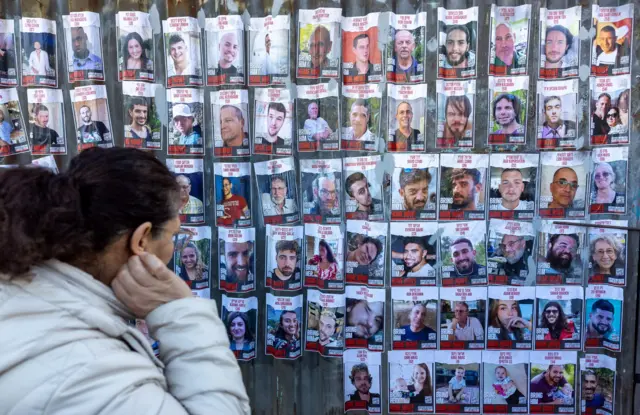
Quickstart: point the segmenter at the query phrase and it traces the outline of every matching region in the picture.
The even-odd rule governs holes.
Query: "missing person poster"
[[[342,29],[342,77],[344,85],[370,83],[382,81],[383,73],[383,65],[382,61],[384,53],[380,48],[380,43],[378,39],[379,33],[379,27],[380,13],[370,13],[365,16],[347,17],[343,17],[341,25]]]
[[[343,169],[345,181],[344,185],[345,197],[345,215],[348,220],[354,219],[374,221],[384,221],[384,178],[385,174],[381,155],[372,155],[374,156],[356,157],[348,157],[343,159]]]
[[[540,8],[540,63],[539,78],[546,79],[572,78],[577,77],[580,57],[580,40],[579,33],[581,25],[582,6],[576,6],[571,8],[554,10]]]
[[[180,188],[180,222],[186,224],[195,224],[204,223],[205,219],[204,203],[205,197],[204,174],[204,160],[200,159],[167,159],[166,163],[169,170],[174,173],[177,182]]]
[[[229,297],[223,293],[222,298],[221,320],[225,325],[229,339],[231,349],[238,361],[249,361],[256,358],[258,326],[258,297],[253,297],[241,298]]]
[[[584,293],[582,286],[536,286],[536,303],[537,307],[535,337],[535,350],[556,350],[560,349],[575,350],[582,350],[583,305]]]
[[[336,151],[340,150],[340,118],[338,85],[334,83],[321,83],[317,84],[297,86],[296,111],[298,148],[298,152]]]
[[[619,75],[621,76],[601,77],[590,77],[591,103],[590,102],[591,121],[591,146],[605,145],[629,144],[630,137],[629,134],[630,127],[629,106],[629,99],[631,80],[630,75]]]
[[[118,72],[118,79],[121,81],[125,80],[130,81],[144,81],[153,82],[155,78],[154,51],[155,47],[153,29],[151,22],[149,13],[134,11],[122,11],[116,13],[116,25],[118,40],[117,46]]]
[[[235,229],[218,227],[219,277],[219,289],[231,293],[242,293],[255,290],[256,286],[255,271],[255,228]]]
[[[256,182],[260,199],[262,213],[265,224],[288,224],[300,222],[300,215],[298,201],[298,190],[296,182],[295,162],[292,157],[276,159],[253,163],[256,177]]]
[[[421,132],[426,132],[426,108],[427,84],[409,85],[401,85],[387,84],[387,103],[388,113],[387,150],[390,152],[421,152],[425,150],[426,146],[425,141],[427,136]]]
[[[207,74],[207,86],[232,85],[243,85],[245,81],[245,72],[246,72],[244,43],[244,24],[241,16],[229,14],[206,19],[205,34],[206,32]]]
[[[381,413],[382,409],[381,386],[382,383],[381,378],[382,353],[373,352],[365,349],[359,349],[355,350],[345,350],[344,355],[344,407],[345,413],[352,410],[365,411],[369,414]]]
[[[435,267],[437,260],[439,234],[438,233],[438,222],[391,222],[390,226],[391,272],[391,286],[436,286],[436,272]]]
[[[347,283],[356,284],[362,284],[375,287],[384,287],[385,283],[384,272],[386,268],[385,263],[388,232],[388,224],[384,223],[359,220],[346,220],[346,227],[345,279]]]
[[[341,49],[340,39],[341,35],[342,8],[318,8],[316,9],[298,9],[298,23],[297,68],[296,77],[309,79],[328,78],[340,79]]]
[[[436,148],[469,148],[473,147],[474,139],[474,132],[476,81],[472,80],[448,81],[436,80],[437,98],[437,121]]]
[[[452,10],[439,7],[438,12],[438,78],[450,79],[463,78],[476,78],[478,25],[478,7]]]
[[[592,4],[593,32],[593,38],[591,50],[591,75],[596,76],[629,74],[631,69],[633,31],[634,21],[634,11],[632,2],[616,7],[604,7],[596,4]]]
[[[539,154],[493,153],[490,157],[489,217],[493,219],[530,220],[534,219],[539,158]]]
[[[487,262],[489,285],[531,285],[535,279],[535,255],[534,248],[536,235],[533,224],[529,222],[510,220],[490,219],[487,250],[488,254]]]
[[[442,286],[487,285],[487,278],[486,225],[485,221],[469,221],[467,222],[442,222],[438,223],[440,234],[440,251]]]
[[[315,223],[338,224],[342,222],[342,159],[306,159],[300,160],[301,178],[300,182],[302,193],[303,222],[308,223]]]
[[[20,21],[21,59],[22,63],[21,84],[24,88],[31,86],[57,88],[57,74],[58,70],[57,63],[57,28],[56,21],[39,18],[32,18],[22,17]]]
[[[204,91],[194,88],[175,88],[166,90],[167,96],[168,114],[169,118],[168,127],[168,155],[204,155],[205,140],[204,117]]]
[[[483,413],[488,414],[513,413],[524,413],[528,412],[529,367],[530,363],[529,351],[486,351],[482,353],[484,386]]]
[[[585,214],[587,191],[587,178],[591,162],[589,152],[568,151],[566,152],[542,152],[540,161],[541,171],[539,205],[539,215],[543,218],[583,218]]]
[[[41,89],[27,89],[27,96],[30,130],[29,136],[33,155],[61,155],[67,153],[67,143],[64,125],[64,102],[62,89],[53,89],[43,88]],[[3,128],[2,135],[3,142],[6,135]],[[9,141],[12,134],[9,132]]]
[[[487,315],[486,305],[487,299],[487,287],[441,287],[440,292],[440,350],[456,350],[473,349],[480,350],[485,348],[485,327]]]
[[[610,415],[614,414],[614,398],[616,395],[616,369],[617,359],[603,354],[585,354],[584,358],[580,358],[580,387],[581,407],[580,414],[585,415]]]
[[[391,221],[420,220],[436,220],[437,204],[437,198],[440,158],[438,154],[390,154],[394,168],[392,176]]]
[[[293,296],[277,296],[267,293],[266,296],[266,328],[265,332],[266,338],[266,354],[278,359],[294,360],[302,356],[302,340],[301,335],[302,325],[303,295]]]
[[[344,351],[344,340],[346,313],[345,302],[345,294],[333,293],[325,293],[318,290],[310,289],[307,292],[306,325],[305,350],[319,353],[323,356],[328,357],[335,357],[342,358]]]
[[[573,224],[556,224],[550,220],[543,220],[538,226],[538,255],[536,285],[556,285],[560,284],[583,285],[583,254],[586,229],[577,221],[567,221]]]
[[[626,229],[594,228],[588,228],[589,265],[588,284],[605,284],[622,287],[626,286],[626,282],[628,231]],[[615,226],[624,228],[628,227],[628,220],[595,220],[590,222],[595,225],[610,226]]]
[[[303,226],[279,226],[266,224],[266,263],[265,286],[275,290],[296,291],[302,288],[303,238]]]
[[[537,148],[543,150],[566,149],[577,149],[583,147],[583,141],[578,132],[578,103],[579,79],[568,79],[570,80],[548,81],[539,80],[537,86]]]
[[[342,101],[343,121],[341,135],[341,150],[364,151],[379,151],[381,143],[381,123],[382,87],[377,84],[365,84],[361,85],[347,85],[342,88]]]
[[[576,407],[576,397],[577,353],[564,351],[538,351],[530,353],[530,388],[529,401],[531,414],[558,414],[575,413]]]
[[[70,91],[73,110],[73,116],[76,129],[77,145],[78,151],[93,147],[110,148],[114,146],[113,142],[112,129],[108,103],[106,86],[102,85],[90,85],[86,86],[78,87]]]
[[[294,130],[293,121],[294,115],[293,113],[294,103],[290,96],[290,90],[283,88],[255,88],[255,94],[253,127],[254,125],[253,154],[258,154],[284,156],[290,156],[293,152],[293,134]]]
[[[228,227],[247,227],[252,225],[251,199],[251,163],[247,162],[214,163],[216,215],[216,225]]]
[[[388,353],[389,413],[433,413],[434,407],[434,383],[436,376],[434,369],[435,356],[433,351],[423,350],[395,350]]]
[[[399,83],[418,83],[424,81],[424,69],[426,62],[425,34],[426,30],[426,12],[418,12],[414,14],[396,14],[392,12],[389,15],[388,45],[386,49],[386,63],[387,81]]]
[[[122,89],[124,105],[123,111],[125,147],[130,147],[142,149],[157,150],[162,150],[162,133],[163,127],[156,103],[156,94],[161,92],[162,86],[159,84],[152,84],[145,82],[124,81],[122,84]]]
[[[392,350],[420,350],[437,348],[438,312],[438,304],[439,292],[437,287],[392,287]]]
[[[489,62],[489,74],[498,76],[513,75],[523,75],[527,73],[527,69],[529,50],[529,28],[531,16],[531,5],[523,5],[515,7],[503,7],[493,4],[491,8],[491,28]]]
[[[489,306],[487,325],[487,350],[531,350],[533,345],[534,323],[536,314],[535,303],[535,287],[529,286],[524,287],[502,286],[489,286],[488,291],[488,308]]]
[[[627,186],[628,166],[628,147],[609,147],[607,148],[594,148],[592,151],[592,159],[593,165],[591,175],[591,183],[589,199],[589,214],[617,214],[621,215],[626,213]]]
[[[200,86],[204,84],[202,68],[201,39],[201,28],[197,19],[192,17],[183,16],[181,17],[170,17],[162,22],[164,45],[166,76],[167,88],[175,87]]]
[[[439,220],[484,220],[486,216],[485,210],[486,202],[485,185],[486,187],[489,158],[488,154],[441,154],[440,161],[440,181]]]
[[[305,287],[315,287],[327,290],[344,290],[344,238],[340,225],[323,225],[306,223],[304,226],[305,244],[305,256],[304,279],[303,283]]]
[[[219,157],[232,157],[249,156],[251,151],[251,147],[249,135],[250,130],[249,121],[249,110],[248,91],[244,89],[226,89],[224,90],[211,91],[210,96],[211,100],[214,138],[214,156]]]
[[[529,103],[528,91],[529,83],[529,76],[505,77],[495,77],[491,76],[489,82],[490,118],[488,132],[488,145],[526,145],[527,108]]]
[[[459,351],[437,350],[435,354],[435,412],[451,414],[480,413],[482,382],[481,370],[482,366],[482,352],[469,350]]]
[[[16,57],[16,45],[17,41],[14,34],[14,19],[0,19],[0,86],[5,87],[16,87],[18,84],[18,69]]]
[[[100,13],[85,11],[83,12],[72,12],[68,15],[62,16],[65,39],[67,66],[69,84],[81,81],[104,81],[104,67],[102,51],[102,38],[100,24]]]
[[[384,288],[370,288],[363,286],[358,286],[348,285],[345,290],[346,298],[346,306],[347,318],[345,332],[346,349],[366,349],[370,351],[384,352],[385,299],[386,293]]]
[[[207,226],[200,226],[196,227],[182,227],[183,235],[179,236],[174,246],[174,272],[191,288],[193,295],[206,299],[210,299],[210,290],[211,284],[210,280],[211,260],[211,227]]]
[[[289,76],[290,36],[290,15],[269,16],[262,18],[252,16],[248,27],[249,45],[249,86],[261,86],[286,84]]]
[[[623,288],[604,285],[588,285],[585,294],[585,317],[586,315],[584,335],[585,341],[584,348],[601,348],[617,352],[621,351],[621,339],[623,315],[623,309],[624,299]]]

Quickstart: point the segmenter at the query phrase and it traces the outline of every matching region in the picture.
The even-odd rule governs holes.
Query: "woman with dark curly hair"
[[[174,252],[174,237],[180,233],[179,188],[174,176],[153,153],[129,148],[91,148],[83,151],[72,160],[67,171],[56,175],[47,169],[28,166],[0,170],[0,252],[9,253],[0,260],[0,369],[0,413],[30,414],[36,412],[75,414],[140,414],[142,404],[155,415],[210,413],[212,408],[223,414],[249,414],[251,410],[236,358],[230,350],[226,331],[212,300],[195,297],[186,283],[166,266]],[[147,337],[128,322],[136,319],[145,319],[151,337],[159,342],[159,359],[155,356]]]
[[[548,329],[548,333],[544,334],[544,340],[569,340],[573,339],[576,329],[573,321],[568,320],[559,302],[551,301],[544,306],[540,323],[539,328]]]
[[[233,351],[251,352],[255,347],[254,336],[250,329],[249,323],[249,319],[246,313],[240,312],[231,312],[226,319],[226,326],[232,352]]]

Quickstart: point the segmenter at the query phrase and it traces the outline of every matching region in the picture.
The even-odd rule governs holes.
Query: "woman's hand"
[[[191,291],[187,284],[173,272],[154,254],[144,253],[130,257],[127,263],[123,265],[112,282],[111,286],[117,298],[138,318],[144,318],[156,308],[173,300],[192,297]]]

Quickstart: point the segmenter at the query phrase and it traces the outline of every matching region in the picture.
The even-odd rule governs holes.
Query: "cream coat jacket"
[[[51,260],[31,270],[30,276],[7,280],[0,275],[0,415],[56,414],[63,415],[111,415],[250,414],[249,402],[237,362],[230,350],[225,327],[219,318],[214,301],[195,298],[177,300],[158,307],[146,317],[150,335],[160,343],[160,359],[156,358],[145,336],[125,322],[133,317],[114,295],[111,289],[75,267],[56,260]]]

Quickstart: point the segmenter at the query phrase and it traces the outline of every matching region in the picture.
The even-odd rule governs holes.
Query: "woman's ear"
[[[142,253],[146,252],[151,239],[151,234],[152,226],[151,222],[144,222],[135,229],[132,234],[129,243],[129,248],[134,255],[138,255]]]

